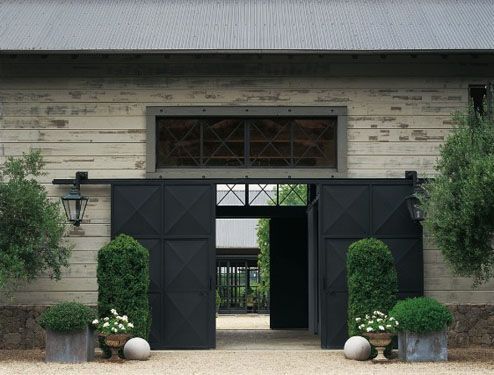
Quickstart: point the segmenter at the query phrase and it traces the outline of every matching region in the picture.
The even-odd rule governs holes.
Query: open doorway
[[[217,313],[216,328],[217,349],[315,349],[320,348],[320,340],[315,331],[309,329],[309,316],[315,312],[309,308],[309,295],[316,295],[310,292],[309,249],[307,208],[311,197],[309,185],[249,184],[235,185],[217,185],[216,254]]]

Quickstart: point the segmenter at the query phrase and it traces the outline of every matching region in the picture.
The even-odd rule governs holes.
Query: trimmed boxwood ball
[[[96,318],[96,312],[91,308],[80,303],[74,302],[62,302],[47,309],[40,315],[39,322],[42,328],[57,332],[65,333],[83,330]]]
[[[397,276],[393,257],[387,245],[382,241],[372,238],[368,238],[357,241],[351,244],[348,250],[347,259],[348,309],[348,330],[349,336],[354,336],[360,333],[355,318],[362,317],[376,310],[386,313],[395,305],[397,299],[398,285]]]
[[[433,298],[425,297],[418,297],[404,300],[398,302],[391,311],[390,314],[396,318],[399,323],[398,330],[403,331],[407,331],[415,333],[427,333],[440,331],[444,329],[452,323],[453,317],[451,313],[448,309]]]
[[[148,298],[149,278],[149,251],[132,237],[122,234],[100,249],[98,256],[98,266],[97,270],[98,288],[98,313],[100,318],[111,315],[111,309],[116,309],[121,316],[125,314],[135,327],[131,333],[135,337],[141,337],[147,340],[149,335],[151,320]],[[104,347],[101,339],[100,343]]]

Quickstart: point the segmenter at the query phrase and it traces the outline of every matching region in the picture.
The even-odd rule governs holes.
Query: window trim
[[[294,174],[295,169],[303,171],[322,171],[327,175],[328,173],[336,177],[345,177],[347,170],[347,107],[339,106],[292,106],[288,107],[260,106],[147,106],[146,110],[146,172],[148,178],[154,178],[169,177],[170,172],[185,169],[180,167],[157,168],[157,143],[156,121],[157,117],[244,117],[333,117],[337,117],[336,136],[336,168],[317,167],[279,168],[280,170]],[[267,175],[271,175],[272,168],[248,167],[249,173],[253,175],[264,174],[259,171],[267,171]],[[203,176],[212,174],[204,172],[209,168],[191,168],[187,167],[188,175],[195,174]],[[226,171],[231,170],[239,170],[235,167],[221,167],[220,169]]]

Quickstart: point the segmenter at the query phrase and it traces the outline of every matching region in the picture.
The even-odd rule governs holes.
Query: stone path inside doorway
[[[221,315],[217,317],[216,346],[217,350],[320,350],[320,342],[319,337],[312,334],[305,330],[269,330],[269,315],[253,314],[240,314],[238,315]]]

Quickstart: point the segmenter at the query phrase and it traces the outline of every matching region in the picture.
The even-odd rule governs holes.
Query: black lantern
[[[426,194],[422,187],[418,184],[417,173],[416,171],[406,171],[406,178],[412,179],[413,183],[414,190],[413,194],[410,195],[405,198],[407,206],[410,216],[413,221],[419,222],[425,220],[425,212],[422,207],[421,201],[421,197],[424,197]]]
[[[67,194],[61,198],[62,202],[66,215],[67,219],[75,226],[79,226],[83,218],[86,207],[87,206],[88,198],[81,195],[80,192],[80,181],[88,178],[88,172],[77,172],[76,177],[72,186],[68,194]]]

